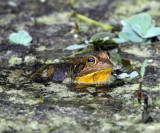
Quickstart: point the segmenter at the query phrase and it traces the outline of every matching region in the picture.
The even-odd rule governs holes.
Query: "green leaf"
[[[122,40],[130,41],[138,43],[140,42],[144,42],[144,39],[137,35],[136,32],[134,32],[131,28],[129,24],[125,23],[122,22],[125,27],[124,26],[122,32],[119,33],[119,38],[121,39],[120,42],[121,40],[124,41]]]
[[[132,27],[133,31],[137,33],[139,36],[144,37],[146,33],[147,32],[144,32],[141,26],[137,24],[133,24]]]
[[[65,48],[67,50],[75,50],[87,47],[87,45],[81,44],[82,45],[74,44],[72,45],[71,45]]]
[[[130,25],[132,29],[138,33],[140,35],[144,35],[151,26],[151,16],[149,14],[145,13],[141,13],[137,15],[135,15],[125,20],[124,23],[126,23]]]
[[[122,38],[113,38],[113,42],[114,41],[117,43],[124,43],[128,41]]]
[[[160,35],[160,27],[153,27],[155,26],[152,27],[148,30],[146,35],[143,37],[147,38],[156,37],[154,36]]]
[[[154,37],[159,36],[160,34],[160,27],[154,27],[151,23],[151,16],[149,14],[145,13],[142,13],[135,15],[123,21],[122,22],[123,28],[121,32],[119,34],[119,40],[116,41],[119,42],[117,41],[121,42],[130,41],[138,43],[144,42],[145,43],[149,43],[151,42],[151,38]]]
[[[119,75],[116,77],[119,79],[124,79],[129,77],[130,76],[126,73],[123,73]]]
[[[136,42],[137,43],[144,42],[144,40],[138,36],[135,32],[131,31],[129,32],[120,32],[119,35],[120,38],[125,40],[128,41]]]
[[[143,78],[145,73],[145,69],[148,63],[148,61],[149,60],[145,59],[141,67],[141,69],[140,73],[142,78]]]
[[[9,37],[9,39],[12,43],[17,44],[21,44],[27,46],[29,46],[32,40],[32,38],[27,31],[22,30],[22,31],[17,32],[19,33],[11,33]]]
[[[111,37],[111,33],[105,32],[101,32],[103,33],[98,33],[92,36],[90,40],[93,42],[99,41],[100,40],[104,40],[105,39],[106,41],[106,36],[108,40],[110,35]]]
[[[133,71],[133,72],[129,74],[129,76],[131,79],[136,77],[139,76],[138,72],[137,71]]]

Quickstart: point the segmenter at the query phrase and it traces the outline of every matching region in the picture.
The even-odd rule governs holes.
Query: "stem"
[[[113,26],[105,24],[102,23],[89,18],[81,14],[77,13],[74,11],[73,10],[74,15],[78,18],[85,22],[89,23],[94,24],[101,27],[102,28],[106,30],[110,30],[113,29]]]
[[[75,2],[75,0],[70,0],[70,4],[73,9]]]
[[[138,98],[138,101],[141,105],[142,93],[142,82],[139,83]]]

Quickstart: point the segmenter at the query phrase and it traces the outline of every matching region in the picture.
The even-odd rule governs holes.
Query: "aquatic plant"
[[[160,27],[155,27],[151,22],[151,16],[149,14],[145,13],[142,13],[135,15],[127,19],[122,21],[121,24],[122,22],[123,27],[121,32],[119,32],[119,38],[115,38],[114,40],[118,43],[123,43],[129,41],[139,43],[143,43],[143,42],[147,43],[151,43],[151,38],[156,37],[160,40],[160,36],[159,38],[160,32]]]

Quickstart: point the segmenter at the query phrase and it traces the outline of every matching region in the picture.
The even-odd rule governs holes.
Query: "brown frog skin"
[[[113,67],[113,65],[109,59],[108,55],[107,55],[106,51],[101,51],[96,55],[90,55],[83,57],[76,57],[71,60],[71,62],[65,63],[49,64],[43,67],[35,73],[33,74],[31,78],[36,81],[37,81],[37,78],[42,80],[45,79],[49,81],[58,82],[64,82],[62,81],[66,78],[71,78],[73,81],[73,83],[84,84],[103,84],[107,82],[111,74],[112,69]]]

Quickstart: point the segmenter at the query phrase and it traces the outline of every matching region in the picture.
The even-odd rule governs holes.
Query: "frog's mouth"
[[[109,80],[111,73],[113,67],[109,67],[105,69],[104,69],[94,72],[87,74],[83,76],[76,77],[74,82],[80,84],[101,84],[105,83]]]

